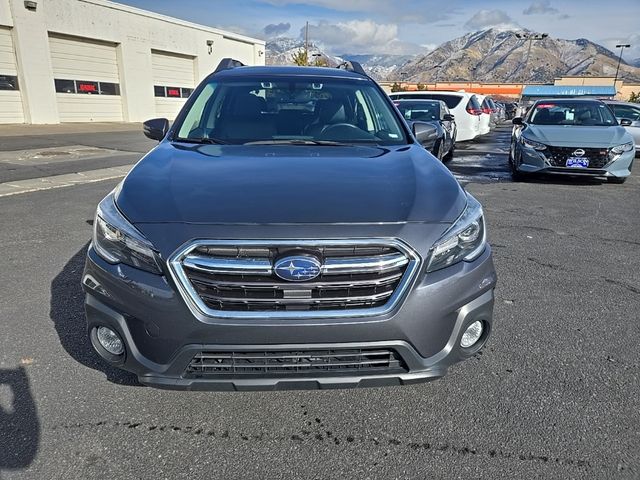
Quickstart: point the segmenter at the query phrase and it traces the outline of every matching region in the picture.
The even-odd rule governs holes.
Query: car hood
[[[529,125],[522,133],[525,137],[548,145],[557,146],[579,147],[583,146],[602,147],[610,147],[631,141],[625,129],[620,126],[602,127],[604,126],[571,126],[567,125],[563,126],[549,125]]]
[[[125,178],[116,196],[116,203],[125,216],[133,223],[179,222],[221,224],[431,222],[451,223],[460,215],[466,204],[466,198],[459,184],[447,169],[419,145],[406,145],[386,148],[363,146],[310,146],[272,145],[248,146],[175,144],[165,140],[142,159]]]

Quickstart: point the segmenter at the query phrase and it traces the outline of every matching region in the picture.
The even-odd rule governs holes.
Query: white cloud
[[[394,24],[382,24],[369,20],[353,20],[344,22],[332,23],[325,21],[309,25],[309,36],[311,41],[322,45],[329,50],[332,54],[357,53],[384,54],[405,54],[416,53],[422,49],[418,45],[398,40],[398,26]],[[304,27],[300,33],[304,37]]]
[[[623,59],[629,63],[630,63],[640,58],[640,34],[636,33],[624,37],[607,38],[600,41],[601,44],[609,49],[617,55],[620,53],[620,49],[614,46],[618,44],[630,44],[632,47],[623,49]]]
[[[467,21],[464,26],[470,30],[481,30],[491,28],[519,28],[516,23],[508,14],[501,10],[480,10]]]
[[[539,0],[533,2],[530,6],[523,11],[523,15],[534,15],[555,14],[559,13],[559,10],[551,6],[550,0]]]

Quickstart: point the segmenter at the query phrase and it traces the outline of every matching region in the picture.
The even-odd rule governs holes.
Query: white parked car
[[[604,103],[608,105],[613,111],[615,116],[622,126],[624,126],[634,139],[636,151],[636,155],[640,155],[640,104],[634,103],[611,100],[605,100]]]
[[[481,105],[475,94],[466,92],[432,91],[416,91],[412,92],[395,92],[390,94],[391,99],[395,100],[406,99],[430,99],[443,101],[454,116],[457,127],[457,133],[456,142],[462,142],[472,140],[481,134],[480,125],[480,118],[482,114]]]
[[[486,96],[479,94],[475,94],[481,107],[480,124],[480,135],[485,135],[489,133],[491,128],[491,111],[490,107],[486,104]]]

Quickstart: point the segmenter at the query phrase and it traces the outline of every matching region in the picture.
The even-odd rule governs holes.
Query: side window
[[[179,137],[184,138],[188,137],[190,133],[200,127],[202,127],[204,111],[215,90],[215,84],[207,84],[201,92],[189,111],[187,116],[182,124],[178,134]]]

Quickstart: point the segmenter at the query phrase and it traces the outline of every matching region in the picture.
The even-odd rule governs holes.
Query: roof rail
[[[214,72],[214,74],[220,72],[224,70],[233,69],[233,68],[245,66],[243,63],[237,60],[230,58],[223,58],[218,65]]]
[[[365,71],[361,65],[361,64],[355,61],[345,61],[337,66],[338,69],[342,69],[368,77],[367,73]]]

